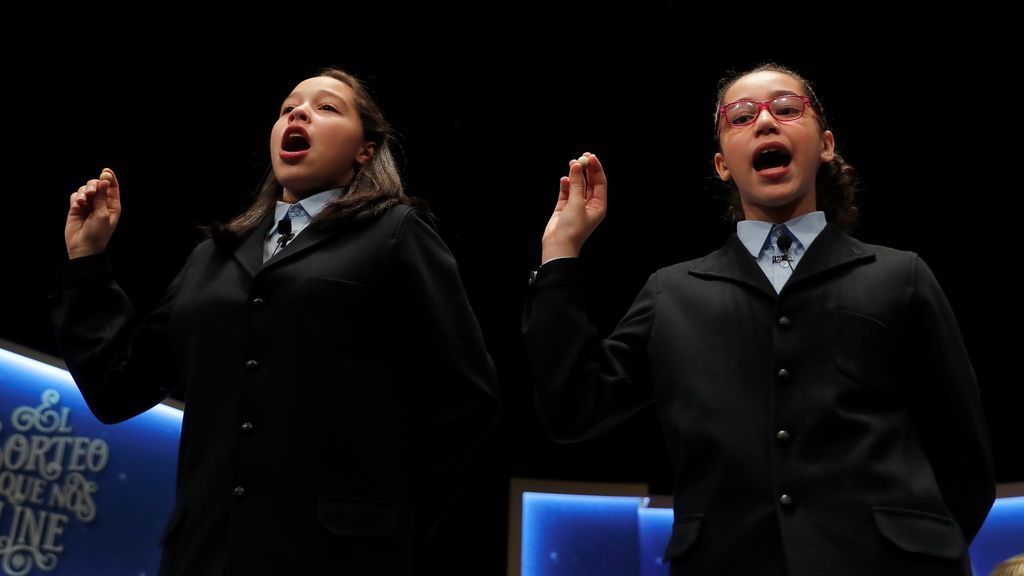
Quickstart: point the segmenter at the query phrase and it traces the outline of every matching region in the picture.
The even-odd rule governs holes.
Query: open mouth
[[[284,137],[282,144],[282,150],[288,152],[298,152],[308,150],[310,146],[308,139],[301,133],[296,131],[288,134]]]
[[[769,147],[756,154],[753,160],[753,167],[755,171],[760,172],[776,168],[783,168],[788,166],[792,159],[792,155],[783,147]]]
[[[297,154],[309,150],[311,146],[308,134],[303,126],[294,123],[286,128],[282,136],[281,149],[282,153],[286,153]]]

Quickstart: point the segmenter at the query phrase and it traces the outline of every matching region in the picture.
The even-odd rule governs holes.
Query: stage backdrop
[[[68,371],[14,352],[0,341],[0,574],[19,576],[34,574],[71,575],[115,575],[148,576],[158,574],[160,534],[174,504],[176,459],[181,423],[181,410],[162,405],[118,425],[103,425],[89,412]]]

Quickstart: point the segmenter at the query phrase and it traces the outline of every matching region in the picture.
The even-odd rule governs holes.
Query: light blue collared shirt
[[[737,236],[754,258],[776,290],[780,292],[807,249],[825,227],[827,223],[824,211],[815,211],[798,217],[779,225],[763,221],[745,220],[737,223]],[[777,240],[783,234],[789,234],[792,244],[786,253],[787,259],[782,259],[783,253],[778,247]]]
[[[301,200],[293,205],[278,200],[275,210],[274,223],[265,240],[263,260],[265,262],[273,256],[278,249],[278,240],[281,236],[278,232],[278,224],[287,212],[291,220],[293,239],[307,227],[313,217],[317,215],[325,208],[327,204],[341,196],[345,189],[341,187],[317,193]]]

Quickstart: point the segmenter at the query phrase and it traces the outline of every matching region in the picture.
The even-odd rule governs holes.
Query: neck
[[[318,193],[341,187],[339,186],[329,186],[326,187],[304,191],[297,191],[286,188],[283,188],[281,199],[281,201],[289,204],[293,204],[310,197]]]
[[[752,220],[770,222],[776,224],[780,224],[817,210],[813,197],[809,203],[799,201],[781,206],[768,206],[743,204],[744,217],[748,220]]]
[[[289,204],[294,204],[316,193],[316,191],[298,192],[283,188],[282,201]]]

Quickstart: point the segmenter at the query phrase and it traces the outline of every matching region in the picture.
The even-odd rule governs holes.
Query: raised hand
[[[542,263],[561,257],[574,257],[578,256],[585,241],[603,219],[607,210],[607,179],[600,161],[595,154],[585,153],[580,159],[571,161],[569,175],[560,179],[559,197],[553,212],[545,229],[542,240]]]
[[[112,169],[105,168],[98,179],[89,180],[70,196],[70,205],[65,228],[65,238],[69,259],[104,252],[113,233],[121,214],[121,208],[119,183]]]

